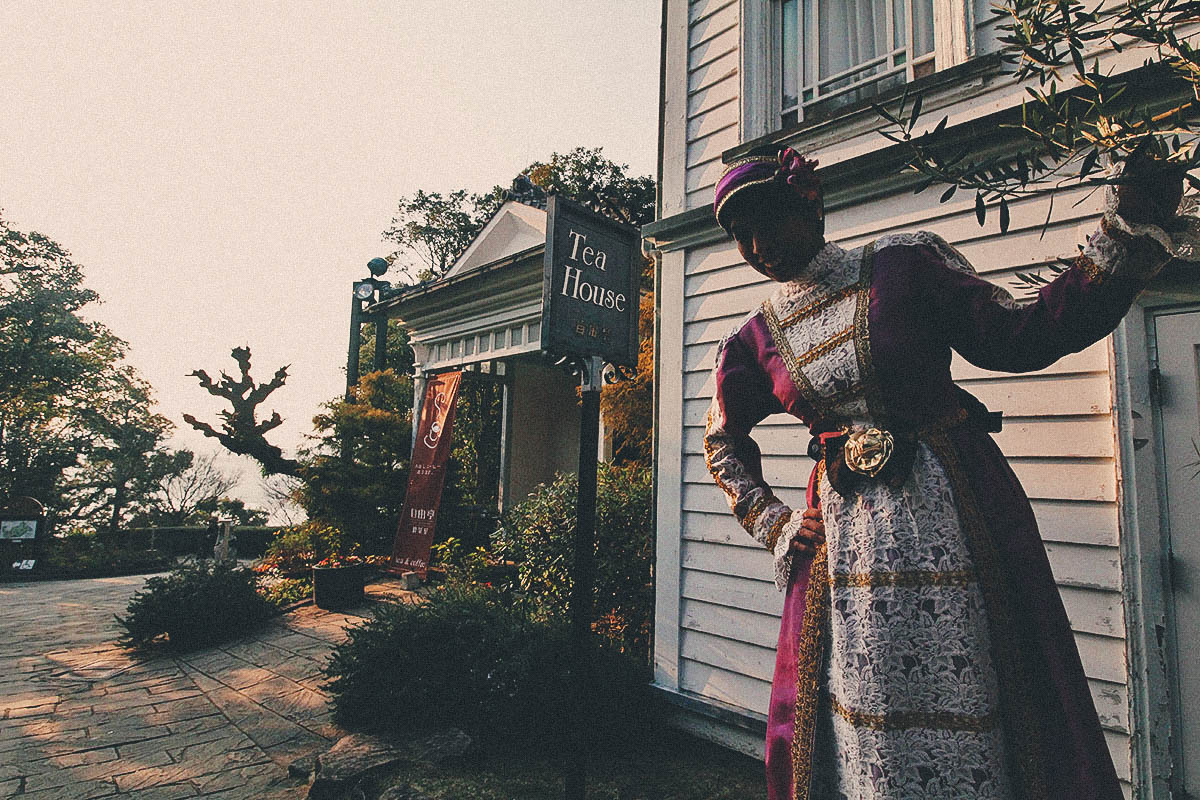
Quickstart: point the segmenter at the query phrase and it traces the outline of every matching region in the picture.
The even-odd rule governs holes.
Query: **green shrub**
[[[310,575],[312,566],[327,557],[350,555],[357,549],[357,545],[351,544],[340,529],[332,525],[318,521],[310,521],[278,530],[255,570],[287,577],[302,577]]]
[[[649,720],[649,678],[645,666],[609,647],[599,647],[587,663],[594,672],[589,684],[593,688],[582,709],[567,697],[568,631],[565,622],[536,618],[529,603],[516,602],[508,593],[482,586],[451,583],[436,591],[425,604],[390,604],[377,611],[371,622],[349,630],[347,641],[335,650],[326,670],[338,720],[345,725],[398,735],[450,723],[493,738],[555,740],[562,738],[566,727],[585,719],[594,736],[613,741],[630,740]]]
[[[102,577],[165,571],[174,566],[174,558],[168,553],[157,550],[134,549],[111,543],[98,533],[73,531],[65,535],[50,537],[46,540],[39,571],[44,577],[71,578]]]
[[[116,618],[126,631],[119,641],[126,647],[141,647],[149,644],[165,633],[171,649],[184,650],[206,646],[237,637],[258,627],[274,613],[274,606],[257,592],[257,575],[248,569],[231,567],[217,562],[197,562],[182,566],[168,575],[149,578],[143,589],[134,595],[126,609],[127,616]]]
[[[641,655],[648,654],[650,623],[654,601],[651,571],[653,544],[651,475],[649,469],[634,465],[621,467],[603,463],[598,468],[596,535],[595,617],[599,631],[628,651]],[[561,474],[550,486],[540,485],[534,493],[508,513],[492,539],[493,551],[499,559],[515,562],[517,569],[517,587],[554,615],[564,614],[570,594],[575,532],[577,476]]]
[[[260,585],[259,592],[268,602],[277,607],[287,606],[312,597],[313,587],[311,579],[307,578],[279,578],[265,585]]]

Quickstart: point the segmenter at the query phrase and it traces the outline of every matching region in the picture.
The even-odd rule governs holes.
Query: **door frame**
[[[1166,557],[1169,537],[1165,524],[1160,425],[1151,390],[1151,372],[1155,344],[1153,327],[1155,315],[1170,308],[1200,307],[1200,287],[1195,280],[1161,280],[1142,294],[1113,334],[1110,368],[1117,456],[1121,567],[1129,699],[1131,776],[1135,800],[1169,800],[1175,776],[1176,756],[1171,657],[1173,653],[1169,602],[1171,595],[1169,567]]]

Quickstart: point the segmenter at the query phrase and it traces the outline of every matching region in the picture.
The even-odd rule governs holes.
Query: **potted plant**
[[[356,555],[344,555],[337,554],[326,557],[313,566],[313,594],[315,606],[324,609],[340,609],[360,604],[363,600],[367,564],[364,559]]]

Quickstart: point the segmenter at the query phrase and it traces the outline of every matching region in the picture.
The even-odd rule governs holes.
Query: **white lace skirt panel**
[[[1011,800],[998,709],[996,678],[989,654],[990,641],[983,602],[946,473],[929,448],[919,443],[911,477],[898,491],[868,479],[857,494],[844,500],[824,481],[821,487],[828,545],[831,588],[829,643],[823,675],[814,769],[814,800],[829,798],[856,800]]]

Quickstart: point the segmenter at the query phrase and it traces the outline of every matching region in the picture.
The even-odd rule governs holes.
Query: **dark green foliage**
[[[136,370],[123,362],[128,345],[102,324],[86,319],[86,308],[100,298],[83,285],[83,271],[66,249],[41,233],[16,231],[0,216],[0,497],[28,495],[44,503],[52,524],[68,519],[115,531],[130,512],[147,502],[157,478],[171,468],[169,456],[161,446],[172,426],[168,419],[152,412],[152,391]]]
[[[69,578],[100,577],[157,572],[169,569],[175,564],[172,554],[163,550],[132,547],[120,537],[75,531],[64,536],[50,537],[46,541],[38,571],[40,577]]]
[[[274,606],[258,593],[256,576],[248,569],[230,567],[213,561],[200,561],[179,567],[169,575],[149,578],[143,589],[134,595],[127,608],[127,615],[116,619],[127,631],[118,641],[125,647],[145,647],[165,633],[168,645],[174,650],[188,650],[215,644],[240,636],[259,627],[274,613]]]
[[[314,419],[315,433],[312,446],[301,453],[299,500],[310,518],[337,527],[352,541],[373,553],[390,552],[407,487],[411,441],[412,378],[389,370],[364,374],[356,388],[352,403],[339,399],[329,402]]]
[[[1200,2],[1175,0],[1133,0],[1099,9],[1080,0],[1008,0],[993,6],[1002,59],[1027,88],[1018,113],[1000,127],[1010,131],[1011,143],[1002,148],[952,145],[957,133],[947,133],[945,116],[930,132],[916,127],[921,101],[919,94],[909,106],[907,93],[893,108],[875,107],[888,126],[880,134],[903,147],[908,169],[920,174],[917,190],[938,182],[951,184],[940,199],[949,201],[956,188],[976,192],[976,217],[983,226],[990,204],[997,206],[1000,231],[1005,233],[1011,224],[1009,203],[1029,195],[1046,194],[1052,199],[1045,223],[1049,223],[1054,194],[1061,189],[1117,182],[1099,168],[1109,160],[1173,165],[1174,171],[1162,171],[1177,183],[1187,171],[1200,167],[1200,151],[1196,143],[1197,99],[1200,95],[1200,59],[1189,26],[1200,13]],[[1101,52],[1110,45],[1116,52],[1133,47],[1147,54],[1143,67],[1116,74],[1095,59],[1089,65],[1083,56],[1090,52]],[[1186,176],[1191,187],[1200,189],[1200,177]]]
[[[647,653],[653,598],[651,571],[653,542],[651,473],[648,468],[633,466],[621,467],[600,463],[597,489],[595,610],[598,630],[639,656]],[[494,554],[517,564],[519,589],[552,615],[565,615],[571,584],[570,572],[573,559],[577,476],[561,475],[549,486],[542,485],[530,497],[507,514],[500,529],[492,536]]]
[[[598,648],[590,660],[594,692],[583,709],[568,705],[566,669],[569,650],[566,623],[536,618],[530,606],[501,591],[471,584],[450,584],[437,590],[427,603],[387,605],[369,623],[349,630],[349,640],[334,652],[327,670],[338,720],[348,726],[398,734],[451,723],[481,734],[521,740],[560,740],[565,726],[585,720],[598,740],[634,739],[649,719],[648,677],[642,665],[608,647]]]

